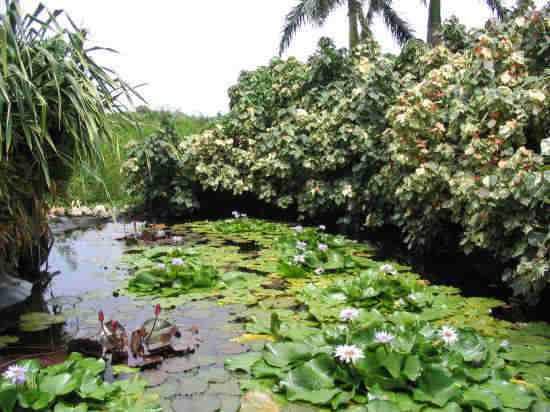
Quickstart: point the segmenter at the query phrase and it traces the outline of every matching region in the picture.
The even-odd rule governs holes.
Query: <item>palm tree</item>
[[[279,50],[280,55],[288,48],[293,37],[301,26],[308,24],[313,23],[319,26],[323,25],[327,17],[339,6],[346,4],[348,8],[349,34],[349,46],[350,50],[356,46],[360,38],[364,38],[370,34],[369,27],[375,14],[381,14],[387,27],[389,28],[392,34],[399,44],[403,44],[413,37],[412,32],[407,22],[400,17],[392,7],[392,0],[370,0],[366,17],[363,12],[363,4],[365,0],[299,0],[298,4],[287,14],[282,32]],[[361,36],[359,33],[359,25],[361,28]]]
[[[437,29],[441,26],[441,0],[430,0],[429,6],[428,17],[427,36],[427,40],[428,44],[433,45],[437,44],[439,40],[436,34]],[[506,10],[503,6],[501,0],[485,0],[485,2],[490,9],[497,14],[498,19],[503,19]]]

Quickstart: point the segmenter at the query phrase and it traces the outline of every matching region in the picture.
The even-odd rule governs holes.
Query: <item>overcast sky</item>
[[[190,114],[214,115],[218,112],[228,112],[227,89],[237,81],[240,71],[253,69],[266,64],[277,54],[284,17],[297,2],[293,0],[210,0],[194,1],[158,0],[154,2],[141,0],[42,0],[49,9],[64,9],[76,23],[90,30],[92,43],[119,50],[118,56],[107,53],[96,54],[96,61],[115,70],[132,85],[147,83],[139,90],[152,108],[166,107]],[[332,37],[338,47],[347,47],[348,39],[346,8],[342,6],[330,17],[322,28],[305,27],[297,33],[289,50],[283,57],[294,56],[304,61],[314,52],[318,39],[322,36]],[[479,26],[492,16],[484,2],[479,0],[443,1],[443,19],[455,14],[468,27]],[[427,11],[420,0],[403,0],[394,2],[395,7],[412,24],[418,38],[426,39]],[[381,22],[376,22],[373,32],[385,51],[398,52],[398,48]],[[33,0],[21,0],[25,12],[33,11],[39,1]]]

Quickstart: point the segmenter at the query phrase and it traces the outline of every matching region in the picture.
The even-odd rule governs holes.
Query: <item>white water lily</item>
[[[318,244],[318,249],[322,251],[327,251],[328,249],[328,245],[321,243]]]
[[[181,258],[174,258],[171,263],[174,265],[182,265],[184,264],[184,260]]]
[[[395,335],[392,334],[384,330],[380,331],[376,331],[374,336],[377,343],[381,343],[385,344],[389,343],[395,339]]]
[[[232,215],[234,218],[238,218],[240,217],[240,213],[236,211],[234,211],[233,210]]]
[[[324,225],[319,225],[319,230],[323,231],[326,230],[326,226]]]
[[[325,268],[320,267],[316,269],[315,272],[318,276],[319,275],[323,274],[325,270],[323,269]]]
[[[10,380],[12,384],[20,384],[26,381],[26,374],[28,370],[28,366],[11,365],[4,373],[3,377],[8,380]]]
[[[298,262],[303,262],[301,263],[305,262],[305,255],[301,254],[303,255],[296,255],[293,259],[293,261],[297,263]]]
[[[380,271],[395,274],[396,272],[395,268],[390,264],[384,264],[379,267],[379,269]]]
[[[306,242],[298,241],[296,243],[296,248],[301,250],[305,250],[305,249],[307,245],[307,243]]]
[[[303,228],[303,226],[299,225],[296,226],[291,229],[295,229],[294,230],[299,233],[302,232]]]
[[[457,342],[459,338],[457,333],[455,329],[451,327],[447,326],[442,326],[441,330],[439,334],[444,343],[449,344],[455,343]]]
[[[346,363],[350,362],[354,363],[356,360],[364,358],[363,351],[354,345],[341,345],[336,347],[335,352],[335,357],[340,360]]]
[[[352,320],[358,317],[359,315],[359,310],[354,308],[346,308],[341,310],[339,314],[339,318],[342,320]]]

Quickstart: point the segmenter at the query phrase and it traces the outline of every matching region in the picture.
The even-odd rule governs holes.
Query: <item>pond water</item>
[[[136,329],[146,320],[154,317],[154,305],[147,299],[133,299],[116,292],[128,272],[120,263],[122,256],[127,248],[124,242],[117,240],[126,235],[130,228],[129,224],[108,222],[86,229],[58,233],[47,264],[48,273],[57,273],[43,290],[34,289],[32,294],[25,300],[0,312],[0,328],[7,329],[4,333],[17,334],[21,340],[18,345],[10,345],[10,351],[5,353],[3,365],[13,358],[21,357],[30,349],[42,352],[52,351],[51,361],[56,362],[57,351],[61,344],[75,338],[94,336],[99,331],[98,310],[102,308],[106,320],[115,318],[129,331]],[[222,368],[225,357],[250,350],[250,346],[230,341],[244,331],[238,322],[234,322],[243,311],[244,306],[238,305],[219,306],[212,300],[201,300],[163,311],[162,317],[177,324],[182,328],[198,330],[199,345],[193,353],[165,360],[160,366],[146,370],[141,374],[149,383],[149,391],[159,393],[165,411],[212,410],[237,411],[240,404],[239,399],[240,391],[236,379]],[[20,332],[16,320],[27,312],[45,312],[65,316],[66,320],[47,329],[35,332]],[[112,379],[108,372],[104,379]]]

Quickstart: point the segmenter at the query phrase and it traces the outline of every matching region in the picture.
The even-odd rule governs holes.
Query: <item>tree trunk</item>
[[[371,31],[369,25],[370,27],[370,22],[365,16],[361,7],[358,11],[359,22],[360,22],[361,27],[360,40],[362,41],[366,39],[368,37],[372,37]]]
[[[436,30],[438,30],[441,25],[441,0],[430,0],[429,7],[428,16],[427,39],[428,44],[432,46],[438,44],[440,40],[436,34]]]
[[[354,47],[358,44],[359,40],[358,25],[358,5],[357,0],[348,0],[348,8],[349,30],[349,48],[350,54]]]

